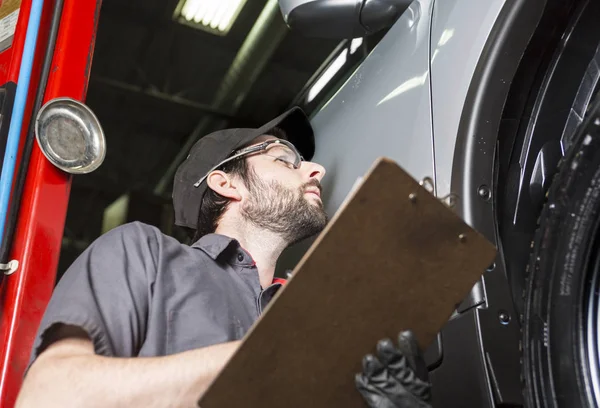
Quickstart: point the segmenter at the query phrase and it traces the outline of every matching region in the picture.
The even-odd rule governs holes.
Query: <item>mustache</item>
[[[316,187],[318,188],[320,193],[322,193],[322,186],[320,182],[316,179],[311,179],[310,181],[306,183],[302,186],[302,190],[305,191],[307,188],[312,187]]]

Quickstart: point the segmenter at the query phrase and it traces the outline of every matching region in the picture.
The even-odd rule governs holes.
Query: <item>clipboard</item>
[[[390,159],[378,158],[298,264],[284,287],[275,296],[249,331],[238,349],[198,401],[200,408],[265,408],[276,407],[297,408],[366,407],[354,384],[354,374],[360,372],[363,355],[374,351],[378,340],[387,336],[395,341],[400,330],[409,329],[414,331],[423,349],[428,347],[496,255],[496,248]]]

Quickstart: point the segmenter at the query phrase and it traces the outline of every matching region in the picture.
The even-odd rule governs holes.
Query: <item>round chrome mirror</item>
[[[105,158],[106,146],[104,133],[98,120],[90,108],[80,102],[70,98],[57,98],[49,101],[39,110],[36,120],[35,128],[37,141],[45,157],[57,167],[69,173],[76,174],[83,174],[92,172],[100,166]]]

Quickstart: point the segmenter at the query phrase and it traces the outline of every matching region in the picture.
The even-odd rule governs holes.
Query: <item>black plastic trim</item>
[[[370,33],[360,24],[360,14],[364,0],[320,0],[318,1],[311,1],[294,7],[289,13],[287,17],[287,24],[292,30],[296,30],[306,36],[321,38],[331,38],[333,39],[362,37]]]
[[[497,138],[504,107],[514,77],[524,52],[535,30],[546,5],[546,0],[516,0],[505,5],[498,20],[493,29],[476,68],[468,91],[460,121],[453,161],[451,184],[451,190],[458,195],[457,211],[477,229],[493,242],[497,241],[493,202],[496,200],[483,200],[477,193],[480,185],[493,186],[494,162]]]

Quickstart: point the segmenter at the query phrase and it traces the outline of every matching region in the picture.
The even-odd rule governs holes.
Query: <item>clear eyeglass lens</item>
[[[298,167],[300,163],[301,158],[291,149],[287,146],[282,144],[272,144],[267,146],[265,154],[288,163],[294,167]]]

